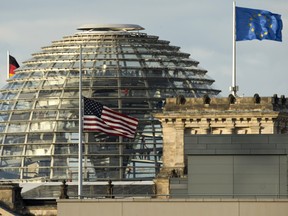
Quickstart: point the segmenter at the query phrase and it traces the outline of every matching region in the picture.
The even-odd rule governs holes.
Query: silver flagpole
[[[82,45],[80,45],[79,68],[79,138],[78,165],[78,199],[82,199],[82,187],[83,183],[82,172],[82,159],[83,161],[82,153],[83,155],[82,142],[83,122],[83,118],[82,99]]]
[[[7,79],[9,79],[10,66],[10,62],[9,58],[10,54],[8,50],[7,51]]]
[[[236,5],[235,7],[236,3],[237,2],[233,1],[233,19],[232,23],[233,27],[233,37],[232,56],[232,87],[231,85],[230,90],[235,97],[237,96],[237,91],[239,90],[237,85],[236,84],[236,10],[235,12]]]

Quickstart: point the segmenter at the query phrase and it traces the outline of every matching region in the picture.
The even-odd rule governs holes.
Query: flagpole
[[[236,10],[235,12],[236,5],[235,7],[236,3],[237,2],[233,1],[233,22],[232,20],[233,30],[232,35],[233,40],[232,51],[232,87],[231,85],[230,90],[232,94],[232,95],[237,96],[237,92],[239,89],[237,85],[236,84],[236,21]]]
[[[10,55],[9,50],[7,50],[7,79],[9,79],[10,65],[9,57]]]
[[[78,160],[78,199],[82,199],[82,187],[83,183],[82,172],[82,159],[83,161],[82,153],[83,155],[82,143],[83,137],[82,139],[83,123],[82,99],[82,45],[80,45],[79,62],[79,135]]]

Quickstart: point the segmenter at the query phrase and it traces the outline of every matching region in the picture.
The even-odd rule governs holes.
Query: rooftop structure
[[[144,30],[144,28],[138,25],[132,24],[87,24],[78,28],[78,30],[91,31],[131,31],[140,30]]]
[[[32,58],[24,62],[13,77],[7,80],[7,84],[0,91],[0,178],[18,180],[31,180],[60,181],[64,179],[71,181],[77,181],[78,167],[79,85],[79,64],[82,59],[82,88],[83,96],[94,99],[115,110],[139,118],[139,125],[135,139],[130,139],[107,135],[97,132],[85,132],[83,138],[83,174],[85,181],[114,180],[121,180],[125,179],[136,180],[151,179],[158,173],[162,163],[162,131],[160,122],[153,117],[153,112],[162,109],[165,98],[182,95],[186,97],[200,97],[207,95],[214,97],[221,92],[213,87],[214,80],[207,76],[207,71],[198,66],[199,62],[190,58],[189,54],[181,52],[179,47],[170,45],[169,41],[161,40],[156,36],[146,34],[138,31],[145,29],[140,26],[132,24],[120,24],[104,25],[85,25],[79,28],[80,32],[52,42],[49,46],[43,47],[41,51],[32,54]],[[80,44],[82,48],[82,57],[80,58]]]
[[[272,97],[260,97],[257,93],[253,97],[235,97],[231,95],[226,98],[210,98],[207,96],[200,98],[187,98],[183,97],[171,98],[166,99],[166,105],[162,112],[153,115],[162,122],[163,132],[163,166],[156,182],[158,194],[169,194],[172,187],[169,180],[172,175],[177,176],[176,180],[177,184],[183,180],[184,186],[175,185],[175,188],[190,188],[189,194],[204,194],[208,195],[224,193],[226,189],[220,187],[215,182],[219,180],[220,184],[226,183],[227,177],[221,174],[225,169],[222,160],[235,159],[235,161],[228,160],[226,164],[231,167],[235,166],[250,167],[250,173],[233,173],[229,173],[229,178],[234,175],[244,180],[238,182],[236,186],[231,183],[231,187],[237,188],[237,192],[230,190],[226,193],[230,195],[234,193],[241,194],[241,189],[246,195],[250,192],[260,195],[261,191],[270,195],[277,190],[263,189],[272,185],[277,188],[277,184],[273,185],[277,178],[281,179],[283,175],[285,187],[276,193],[287,195],[287,168],[283,168],[285,171],[278,175],[272,172],[268,173],[268,166],[280,169],[280,164],[273,165],[269,157],[276,161],[283,156],[283,163],[287,166],[287,152],[288,144],[287,140],[288,128],[288,114],[287,110],[288,106],[287,99],[284,95],[279,98],[276,94]],[[255,182],[262,187],[256,187],[246,184],[251,178]],[[273,181],[267,180],[269,175],[273,177]],[[216,169],[216,168],[218,161],[221,165]],[[268,165],[264,165],[263,161],[267,161]],[[236,158],[241,162],[236,164]],[[203,167],[213,167],[208,170]],[[261,182],[263,177],[267,182]],[[264,176],[259,175],[265,172]],[[217,175],[221,176],[220,180]],[[244,160],[245,164],[241,164]],[[259,172],[256,176],[256,171]]]

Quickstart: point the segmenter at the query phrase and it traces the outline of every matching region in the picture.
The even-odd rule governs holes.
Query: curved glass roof
[[[88,132],[83,134],[83,175],[85,181],[93,181],[110,179],[117,180],[129,179],[138,180],[153,178],[158,172],[161,166],[162,148],[162,132],[160,122],[152,117],[153,112],[161,110],[166,97],[174,97],[181,94],[187,97],[200,97],[207,93],[211,98],[221,92],[213,87],[214,80],[207,76],[207,71],[198,66],[199,62],[193,59],[189,58],[189,54],[181,52],[179,47],[170,45],[169,41],[161,40],[156,36],[140,32],[143,28],[137,25],[131,24],[116,25],[86,25],[78,28],[82,31],[70,36],[66,36],[45,47],[39,52],[32,54],[32,58],[24,62],[22,66],[16,70],[16,73],[0,91],[0,178],[11,179],[34,179],[43,178],[47,180],[60,180],[64,179],[73,181],[77,179],[78,151],[79,64],[80,54],[80,45],[82,45],[82,86],[83,96],[94,99],[111,108],[139,119],[139,125],[136,138],[130,139],[107,135],[96,132]]]

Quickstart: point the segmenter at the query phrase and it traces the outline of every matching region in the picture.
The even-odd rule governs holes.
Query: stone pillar
[[[21,194],[21,192],[22,188],[18,186],[20,185],[16,183],[6,182],[1,182],[0,185],[0,201],[6,205],[5,207],[7,207],[11,210],[14,211],[19,212],[23,211],[24,206],[23,204],[23,200]]]
[[[169,178],[165,178],[157,177],[159,178],[154,179],[155,187],[155,193],[157,198],[166,199],[164,198],[169,198],[170,190]]]
[[[180,119],[176,119],[175,121],[171,121],[162,124],[163,128],[163,168],[170,173],[174,168],[177,171],[179,175],[183,175],[184,165],[185,167],[184,160],[184,122]]]
[[[169,180],[173,171],[177,173],[177,175],[182,176],[184,172],[185,163],[184,156],[184,129],[185,127],[183,119],[167,119],[162,122],[163,132],[163,166],[159,174],[155,180],[156,190],[156,194],[159,195],[159,199],[169,195],[170,191],[169,186]]]

